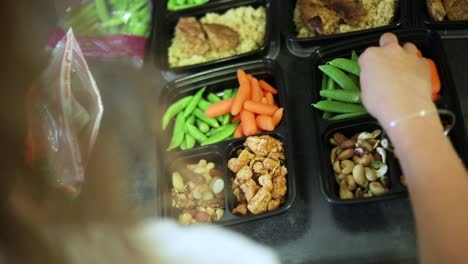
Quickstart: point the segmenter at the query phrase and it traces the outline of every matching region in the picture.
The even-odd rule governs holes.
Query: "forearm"
[[[468,180],[465,168],[447,138],[443,136],[443,131],[438,116],[434,115],[429,117],[418,118],[403,122],[392,128],[387,128],[394,144],[408,185],[414,210],[419,238],[419,243],[422,263],[463,263],[468,256],[466,248],[468,244],[468,211],[462,208],[468,204]]]

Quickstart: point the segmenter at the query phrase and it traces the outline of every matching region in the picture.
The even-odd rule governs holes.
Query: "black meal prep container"
[[[313,37],[303,38],[297,37],[297,30],[293,19],[295,6],[296,6],[297,0],[281,0],[282,5],[281,9],[284,13],[284,17],[282,18],[285,22],[282,27],[282,31],[286,38],[286,44],[290,52],[295,55],[301,57],[306,57],[322,46],[327,46],[333,43],[374,33],[379,32],[384,32],[397,29],[407,24],[410,11],[410,5],[408,0],[400,0],[399,6],[393,22],[386,26],[351,32],[328,35],[321,35]]]
[[[182,13],[187,13],[192,11],[202,9],[200,10],[205,9],[216,6],[225,5],[233,2],[237,2],[234,0],[209,0],[207,3],[200,5],[188,8],[177,10],[169,10],[167,7],[168,0],[161,0],[163,4],[164,8],[165,11],[170,14],[177,13],[184,14]]]
[[[387,151],[389,158],[389,170],[387,175],[390,179],[390,192],[380,197],[364,198],[348,200],[341,200],[338,195],[339,187],[335,180],[333,171],[330,161],[330,152],[333,146],[328,142],[334,132],[340,132],[350,137],[355,133],[363,131],[371,131],[380,127],[376,120],[368,115],[335,121],[324,120],[322,116],[323,112],[311,107],[312,115],[319,133],[320,156],[321,160],[320,178],[322,193],[330,203],[339,204],[352,204],[383,200],[406,196],[407,192],[400,182],[401,170],[397,159]],[[451,110],[455,114],[457,121],[449,136],[456,150],[467,164],[467,150],[466,134],[463,121],[463,117],[459,103],[457,94],[451,75],[440,37],[437,33],[424,30],[402,30],[394,32],[398,37],[400,44],[411,42],[417,46],[424,56],[433,60],[437,66],[442,85],[441,93],[441,99],[436,102],[437,108]],[[319,93],[321,85],[322,73],[317,66],[339,57],[350,57],[353,49],[360,55],[367,47],[378,46],[380,34],[373,35],[352,40],[317,50],[311,57],[313,86],[309,88],[311,104],[321,100]]]
[[[463,37],[468,37],[468,21],[451,21],[447,20],[441,21],[435,21],[429,14],[426,3],[426,0],[415,0],[414,3],[415,7],[414,9],[418,12],[415,14],[423,25],[429,29],[438,30],[440,34],[445,35],[454,33]]]
[[[286,104],[286,88],[280,67],[272,60],[257,60],[248,62],[240,63],[193,75],[172,82],[165,86],[161,94],[159,104],[161,108],[159,119],[160,121],[166,108],[173,102],[180,98],[194,93],[203,87],[207,87],[205,94],[221,92],[225,89],[238,87],[236,71],[240,68],[256,77],[264,80],[276,87],[280,93],[274,96],[280,107],[286,108],[280,124],[274,131],[260,134],[266,134],[281,140],[285,149],[286,159],[285,163],[288,170],[287,178],[288,190],[285,203],[278,209],[258,215],[238,216],[231,213],[236,201],[231,186],[234,175],[227,167],[228,160],[236,155],[236,151],[241,148],[246,138],[232,139],[218,143],[201,147],[197,144],[195,148],[184,151],[178,150],[166,151],[172,131],[174,121],[169,125],[167,131],[162,131],[160,123],[157,125],[158,137],[166,139],[160,141],[160,152],[158,156],[162,158],[158,164],[165,164],[159,167],[158,180],[159,192],[159,215],[166,217],[177,217],[176,209],[172,208],[171,190],[172,186],[171,170],[178,165],[196,163],[201,159],[209,161],[214,161],[218,168],[223,170],[225,185],[225,213],[222,219],[216,223],[224,225],[230,225],[268,217],[287,211],[291,206],[296,196],[294,162],[292,157],[293,148],[289,134],[288,111]]]
[[[201,8],[191,9],[184,12],[169,13],[163,19],[159,21],[160,25],[155,25],[159,28],[158,36],[155,42],[156,49],[155,56],[163,77],[168,81],[172,81],[185,75],[194,74],[199,72],[208,70],[231,63],[255,59],[267,59],[275,57],[279,51],[280,45],[280,35],[279,31],[276,27],[276,23],[274,18],[275,0],[242,0],[238,1],[224,1],[223,4],[208,6]],[[199,18],[210,12],[222,14],[230,9],[242,6],[252,6],[256,8],[263,5],[266,9],[266,28],[264,42],[260,48],[252,51],[236,55],[207,62],[192,65],[176,67],[170,67],[168,59],[168,50],[171,44],[179,18],[183,17],[192,16]]]

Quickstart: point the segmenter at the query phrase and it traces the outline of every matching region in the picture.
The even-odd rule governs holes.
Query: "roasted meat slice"
[[[176,35],[180,37],[184,43],[187,51],[192,55],[202,55],[209,51],[210,47],[208,41],[202,28],[198,20],[194,17],[183,17],[185,18],[180,18],[176,26]]]
[[[244,144],[246,146],[253,151],[255,155],[262,156],[266,156],[270,153],[278,152],[282,152],[283,151],[283,147],[281,142],[276,139],[272,137],[267,135],[262,135],[264,136],[252,136],[247,138]]]
[[[241,203],[239,204],[233,209],[233,213],[235,214],[239,214],[243,216],[247,215],[248,211],[247,210],[247,204],[245,203]]]
[[[228,167],[232,172],[237,173],[240,169],[248,164],[249,164],[250,161],[255,158],[255,155],[254,155],[247,150],[243,149],[239,154],[238,158],[231,158],[228,162]]]
[[[251,213],[255,214],[259,214],[267,211],[268,207],[268,204],[272,198],[272,197],[271,193],[266,190],[265,188],[261,188],[250,201],[247,206],[247,207]]]
[[[255,196],[258,191],[260,188],[256,183],[254,180],[250,179],[249,180],[241,184],[240,187],[243,192],[248,203],[250,203],[251,200],[253,196]]]
[[[281,200],[279,199],[273,199],[269,201],[268,206],[268,211],[271,211],[276,209],[279,208],[280,204],[281,204]]]
[[[244,182],[252,178],[253,174],[250,168],[251,167],[245,166],[241,168],[236,175],[236,177],[235,181],[239,182],[240,183]]]
[[[298,0],[298,5],[300,12],[300,17],[302,22],[311,32],[315,32],[326,35],[333,34],[335,33],[341,18],[338,13],[326,7],[324,3],[320,0]]]
[[[462,20],[468,20],[468,1],[466,0],[443,0],[443,1],[447,14],[449,20],[457,21]]]
[[[367,12],[362,3],[361,0],[325,0],[326,6],[331,9],[338,13],[343,20],[344,20],[346,24],[353,26],[357,26],[361,22],[362,18],[366,16]]]
[[[268,191],[269,191],[270,193],[273,188],[272,178],[271,175],[267,174],[260,176],[258,179],[259,184]]]
[[[428,12],[432,18],[436,21],[443,21],[446,15],[447,14],[444,6],[442,2],[442,0],[426,0],[426,1]]]
[[[205,23],[207,24],[201,24],[206,33],[208,38],[209,42],[214,50],[216,50],[220,52],[229,51],[234,49],[238,46],[239,42],[239,35],[237,32],[226,26],[217,24],[211,24]]]
[[[244,194],[240,188],[241,187],[237,187],[233,189],[233,193],[236,197],[236,198],[239,203],[243,203],[246,202],[246,199]]]

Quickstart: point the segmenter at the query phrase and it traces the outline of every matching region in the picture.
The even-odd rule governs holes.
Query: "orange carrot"
[[[441,97],[441,95],[439,94],[432,94],[432,99],[434,102],[439,100]]]
[[[274,122],[272,117],[263,115],[258,115],[256,118],[256,124],[258,128],[268,131],[273,131],[275,128]]]
[[[265,96],[267,100],[267,104],[272,105],[276,104],[275,103],[274,98],[272,93],[268,92],[265,95]]]
[[[263,96],[263,93],[259,85],[259,83],[257,79],[256,78],[252,78],[251,83],[251,96],[252,100],[256,102],[260,102]]]
[[[244,136],[242,125],[241,122],[236,129],[233,136],[235,137],[233,138],[239,138]]]
[[[230,113],[234,99],[235,98],[231,98],[229,99],[223,100],[216,103],[211,104],[205,111],[205,115],[208,117],[215,117]]]
[[[231,120],[231,123],[236,123],[240,122],[240,115],[238,115],[234,116]]]
[[[239,83],[240,87],[239,85],[238,93],[234,99],[231,110],[231,115],[235,115],[239,114],[242,109],[244,102],[250,98],[250,90],[251,90],[249,81],[247,75],[243,70],[239,69],[237,72],[237,76]]]
[[[268,105],[268,101],[266,97],[262,97],[261,101],[259,101],[263,104],[264,104]]]
[[[272,116],[278,108],[279,107],[277,107],[273,105],[268,105],[256,102],[250,100],[246,100],[244,104],[244,109],[250,111],[250,112],[262,115]]]
[[[260,80],[259,82],[261,89],[265,91],[265,92],[269,92],[273,94],[277,94],[279,92],[269,84],[263,80]]]
[[[420,50],[417,50],[417,57],[422,58],[423,58],[423,56]]]
[[[245,136],[249,136],[253,135],[257,133],[257,128],[256,123],[255,116],[253,113],[246,110],[242,110],[240,114],[242,126],[242,129]]]
[[[274,122],[275,127],[277,127],[281,120],[283,115],[284,109],[285,108],[279,108],[273,115],[272,117]]]
[[[438,73],[437,68],[433,60],[429,59],[426,59],[429,65],[430,69],[431,78],[432,88],[432,93],[435,94],[440,92],[441,88],[441,83],[440,78]]]

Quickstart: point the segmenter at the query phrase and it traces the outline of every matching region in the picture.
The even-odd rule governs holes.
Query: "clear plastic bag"
[[[28,125],[26,161],[36,172],[46,177],[53,186],[63,190],[75,196],[79,194],[81,185],[84,180],[85,170],[90,153],[96,140],[103,111],[103,107],[99,91],[72,31],[70,29],[65,37],[58,43],[54,50],[48,66],[39,79],[29,90],[26,101],[26,109]]]
[[[80,44],[83,53],[86,57],[101,60],[129,60],[138,67],[142,67],[147,41],[151,32],[152,14],[152,0],[55,0],[59,19],[58,27],[54,31],[49,39],[49,45],[52,49],[70,27],[72,28],[77,39]]]

